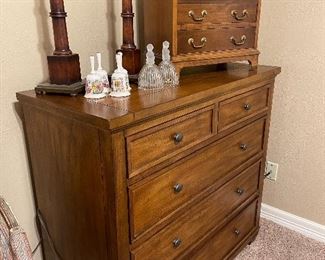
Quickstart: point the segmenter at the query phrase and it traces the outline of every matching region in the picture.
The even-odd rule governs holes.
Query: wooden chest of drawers
[[[201,65],[222,63],[231,61],[248,60],[252,66],[257,66],[259,52],[257,48],[258,31],[261,0],[248,0],[244,1],[240,0],[143,0],[144,38],[144,44],[153,43],[156,48],[156,55],[161,58],[161,50],[162,42],[166,40],[172,43],[172,58],[179,71],[184,67],[189,67]]]
[[[259,228],[259,216],[263,183],[263,177],[275,76],[281,71],[276,67],[259,66],[253,71],[246,65],[230,65],[228,70],[187,75],[183,77],[179,88],[166,89],[155,93],[134,90],[128,99],[106,99],[91,103],[82,97],[36,96],[33,91],[18,93],[18,98],[22,107],[27,144],[38,212],[44,223],[41,229],[44,259],[110,260],[115,259],[231,259],[248,243],[254,240]]]

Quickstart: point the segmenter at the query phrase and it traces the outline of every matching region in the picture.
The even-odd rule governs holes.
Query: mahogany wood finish
[[[183,75],[179,88],[169,88],[153,93],[134,89],[127,102],[111,98],[89,103],[83,96],[72,97],[60,96],[40,96],[31,91],[16,93],[23,110],[23,119],[37,209],[43,217],[45,225],[41,230],[44,259],[48,260],[57,259],[51,247],[52,244],[62,260],[79,259],[121,260],[132,259],[214,259],[233,258],[244,246],[253,241],[258,231],[263,179],[275,76],[281,72],[279,67],[258,66],[252,71],[249,65],[235,64],[224,70]],[[243,106],[248,102],[251,106],[248,112]]]
[[[122,12],[121,16],[123,20],[123,43],[120,51],[124,52],[123,53],[123,65],[130,75],[135,75],[139,73],[141,68],[140,60],[141,56],[140,50],[136,46],[134,42],[134,29],[133,22],[134,16],[132,4],[132,0],[122,0]]]
[[[232,61],[247,60],[253,67],[257,65],[259,53],[257,45],[260,11],[261,0],[252,0],[248,1],[234,0],[222,0],[218,1],[212,0],[144,0],[143,6],[144,10],[144,44],[153,43],[156,48],[156,56],[161,59],[161,54],[160,50],[163,41],[167,40],[171,42],[172,50],[172,59],[179,71],[183,68],[203,65],[223,63]]]
[[[69,46],[68,36],[66,22],[66,18],[67,14],[64,8],[64,0],[50,0],[50,4],[51,8],[50,17],[52,18],[54,38],[55,49],[52,56],[47,56],[49,70],[50,82],[51,84],[62,85],[70,85],[77,82],[81,81],[80,67],[79,58],[79,54],[73,54]]]

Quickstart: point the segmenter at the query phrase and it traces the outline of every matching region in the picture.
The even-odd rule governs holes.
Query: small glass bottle
[[[96,55],[97,55],[97,59],[98,65],[97,74],[100,76],[102,84],[103,84],[103,91],[106,95],[107,94],[110,92],[110,86],[108,78],[108,74],[107,71],[102,68],[102,57],[101,53],[98,52]]]
[[[154,47],[152,44],[148,44],[147,46],[146,63],[141,70],[139,74],[138,85],[139,85],[139,89],[149,90],[153,90],[163,88],[164,86],[163,78],[161,72],[158,67],[155,63],[155,56],[153,51]]]
[[[87,75],[86,80],[86,85],[85,89],[86,93],[85,94],[85,98],[94,99],[102,98],[106,96],[106,94],[102,91],[104,90],[101,78],[95,70],[95,58],[94,56],[90,56],[91,70],[90,74]]]
[[[170,86],[175,87],[179,85],[179,77],[176,71],[176,69],[171,60],[169,47],[170,45],[168,41],[164,41],[163,43],[162,56],[162,60],[160,64],[159,63],[159,68],[161,72],[163,77],[164,83],[166,86]]]

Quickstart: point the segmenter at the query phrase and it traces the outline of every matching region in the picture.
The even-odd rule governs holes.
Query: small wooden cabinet
[[[247,65],[229,65],[228,70],[187,75],[181,78],[181,85],[177,88],[168,88],[154,93],[133,89],[131,97],[124,99],[107,98],[96,102],[88,101],[82,97],[36,96],[32,90],[16,94],[23,110],[25,133],[29,155],[37,209],[44,222],[41,229],[45,259],[50,260],[60,258],[66,260],[183,259],[226,259],[234,257],[244,246],[253,241],[258,232],[264,169],[275,77],[280,71],[279,67],[258,66],[253,70]]]
[[[244,1],[240,0],[143,0],[144,38],[144,44],[152,43],[154,44],[157,57],[161,57],[161,50],[162,42],[166,40],[171,41],[172,51],[171,49],[172,59],[178,70],[187,67],[228,62],[232,61],[247,60],[253,66],[257,66],[259,52],[257,48],[258,31],[259,23],[261,0],[248,0]]]

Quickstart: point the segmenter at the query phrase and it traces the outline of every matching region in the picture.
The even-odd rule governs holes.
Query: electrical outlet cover
[[[273,181],[276,181],[278,172],[278,167],[280,166],[276,163],[269,161],[267,161],[266,165],[265,174],[266,174],[270,173],[266,178]]]

